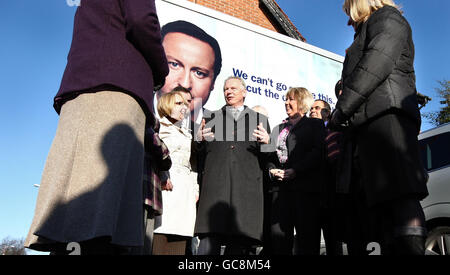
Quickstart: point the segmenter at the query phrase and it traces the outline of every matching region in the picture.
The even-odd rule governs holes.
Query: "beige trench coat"
[[[168,171],[173,187],[173,191],[162,191],[164,209],[161,219],[161,225],[154,230],[155,233],[166,234],[170,234],[184,236],[193,236],[196,217],[196,203],[199,193],[199,186],[197,182],[197,173],[193,171],[189,161],[191,156],[191,148],[192,136],[187,128],[181,128],[171,123],[168,119],[164,117],[160,121],[161,125],[159,135],[161,139],[167,146],[169,150],[172,163],[172,168]]]

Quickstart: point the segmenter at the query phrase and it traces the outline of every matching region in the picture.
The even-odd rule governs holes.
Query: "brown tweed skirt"
[[[58,127],[45,165],[36,205],[34,217],[24,246],[38,250],[51,251],[53,246],[59,246],[72,242],[79,242],[101,237],[110,238],[112,244],[124,246],[143,246],[143,186],[144,144],[145,115],[137,101],[131,96],[121,92],[102,91],[82,94],[64,104],[61,111]]]

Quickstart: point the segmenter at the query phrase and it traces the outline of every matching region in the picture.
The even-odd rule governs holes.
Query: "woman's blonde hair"
[[[182,99],[185,105],[187,105],[187,103],[182,94],[182,92],[178,91],[172,91],[170,92],[162,95],[159,99],[157,105],[157,111],[160,117],[168,117],[170,116],[175,105],[177,95]]]
[[[343,7],[344,12],[355,22],[358,24],[367,21],[371,14],[377,10],[385,6],[391,6],[399,9],[399,7],[395,4],[393,0],[345,0]]]
[[[310,109],[314,102],[314,98],[312,94],[306,88],[300,87],[294,87],[289,89],[286,95],[286,98],[293,97],[297,102],[297,106],[298,110],[296,111],[300,111],[302,114],[306,114]]]

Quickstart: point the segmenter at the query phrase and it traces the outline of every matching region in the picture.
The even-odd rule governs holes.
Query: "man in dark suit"
[[[247,93],[245,84],[242,79],[235,77],[229,77],[224,83],[224,93],[226,104],[222,109],[213,112],[210,117],[203,121],[199,137],[202,141],[202,151],[205,155],[205,161],[199,205],[195,232],[200,236],[199,255],[220,254],[221,244],[226,246],[225,254],[250,254],[253,246],[259,244],[262,238],[263,222],[263,178],[262,165],[263,157],[260,146],[261,140],[256,140],[253,136],[254,131],[264,125],[264,129],[269,129],[267,117],[255,112],[243,104]]]
[[[323,202],[321,206],[321,226],[326,246],[326,254],[331,256],[338,255],[342,255],[342,243],[338,240],[339,236],[338,232],[342,229],[337,227],[341,220],[339,220],[341,213],[338,212],[338,207],[336,189],[336,160],[338,156],[341,133],[332,131],[327,128],[327,134],[325,138],[325,143],[327,150],[326,166],[320,174],[317,174],[317,179],[324,179],[324,193],[322,197]],[[314,101],[314,102],[310,110],[310,117],[323,120],[325,127],[328,123],[331,112],[331,108],[328,102],[318,99]]]

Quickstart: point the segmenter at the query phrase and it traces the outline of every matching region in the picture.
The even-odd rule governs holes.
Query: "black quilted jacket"
[[[388,112],[400,112],[405,114],[420,126],[420,115],[416,98],[415,75],[413,64],[414,60],[414,47],[410,25],[397,9],[386,5],[372,14],[366,22],[360,25],[356,32],[354,41],[347,51],[342,73],[343,83],[343,92],[339,99],[336,107],[348,118],[351,125],[357,127],[373,118]]]

